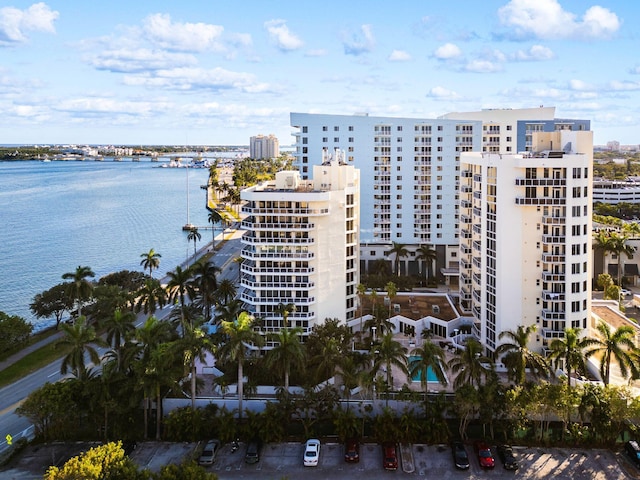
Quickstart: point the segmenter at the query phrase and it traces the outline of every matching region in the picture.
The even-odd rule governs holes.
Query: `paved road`
[[[14,440],[31,434],[31,424],[27,419],[16,415],[14,411],[31,392],[48,382],[55,382],[61,379],[60,368],[60,360],[56,360],[45,367],[19,380],[13,384],[0,389],[0,453],[7,447],[6,435],[9,434]],[[227,240],[213,257],[213,264],[223,269],[218,278],[219,280],[228,279],[235,282],[238,278],[239,268],[233,261],[239,254],[241,247],[240,238],[242,231],[236,231],[232,237],[227,233]],[[8,359],[5,363],[11,363],[42,345],[38,344]],[[173,306],[168,306],[156,312],[156,317],[162,320],[170,314]],[[136,321],[136,326],[141,326],[147,318],[144,314],[139,314]],[[198,250],[197,257],[209,252],[210,244]],[[59,335],[49,337],[48,341],[55,341]],[[100,355],[106,352],[106,349],[98,349]]]

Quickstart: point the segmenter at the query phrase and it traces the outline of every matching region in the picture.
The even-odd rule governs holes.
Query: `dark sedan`
[[[345,443],[345,452],[344,457],[346,462],[351,463],[359,463],[359,444],[358,440],[354,438],[349,438]]]
[[[463,443],[458,441],[452,444],[452,451],[455,467],[459,469],[468,469],[470,465],[467,452]]]
[[[512,447],[508,445],[500,445],[498,448],[498,455],[502,462],[505,469],[510,470],[518,470],[518,463],[514,456]]]

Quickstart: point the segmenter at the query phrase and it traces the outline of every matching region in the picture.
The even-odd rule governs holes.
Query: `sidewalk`
[[[50,336],[28,346],[24,348],[2,361],[0,361],[0,371],[4,370],[29,354],[45,346],[62,338],[63,334],[61,331],[57,331],[57,332]]]

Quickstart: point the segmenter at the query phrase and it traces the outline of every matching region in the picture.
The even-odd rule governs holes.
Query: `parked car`
[[[457,441],[452,444],[452,451],[455,467],[459,469],[468,469],[470,465],[467,452],[463,443],[459,441]]]
[[[383,465],[384,469],[389,470],[397,470],[398,465],[397,456],[397,451],[395,443],[387,442],[382,445],[383,451]]]
[[[625,289],[624,288],[620,290],[620,296],[622,297],[626,297],[632,294],[631,290]]]
[[[245,456],[245,462],[249,464],[257,463],[259,461],[261,444],[258,439],[252,439],[247,445]]]
[[[304,466],[317,466],[318,464],[320,452],[320,441],[317,439],[310,439],[306,442],[304,454],[303,458]]]
[[[498,448],[498,455],[502,462],[505,469],[510,470],[517,470],[519,466],[517,461],[514,456],[512,447],[508,445],[500,445]]]
[[[346,462],[351,463],[359,463],[359,441],[355,438],[349,438],[345,443],[345,452],[344,456]]]
[[[476,442],[475,447],[478,458],[479,463],[481,468],[494,468],[495,464],[495,459],[488,444],[484,442]]]
[[[216,455],[220,447],[220,441],[216,439],[213,439],[208,441],[202,451],[198,461],[199,465],[210,465],[214,463],[216,458]]]
[[[640,467],[640,444],[636,441],[632,440],[625,443],[625,451],[632,461],[636,466]]]

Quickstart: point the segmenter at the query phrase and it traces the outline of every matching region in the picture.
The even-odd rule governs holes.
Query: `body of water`
[[[193,252],[193,242],[189,242],[181,227],[188,221],[199,227],[207,227],[206,191],[200,188],[208,179],[208,169],[158,168],[158,162],[49,162],[25,161],[21,162],[0,162],[0,310],[11,315],[18,315],[34,323],[38,329],[53,322],[38,321],[30,312],[29,305],[35,295],[63,281],[61,277],[65,272],[73,272],[79,265],[92,267],[97,279],[106,274],[126,269],[142,271],[140,255],[153,249],[161,255],[159,271],[154,271],[154,276],[161,277],[181,263]],[[198,248],[211,241],[212,230],[200,230],[202,237]]]

